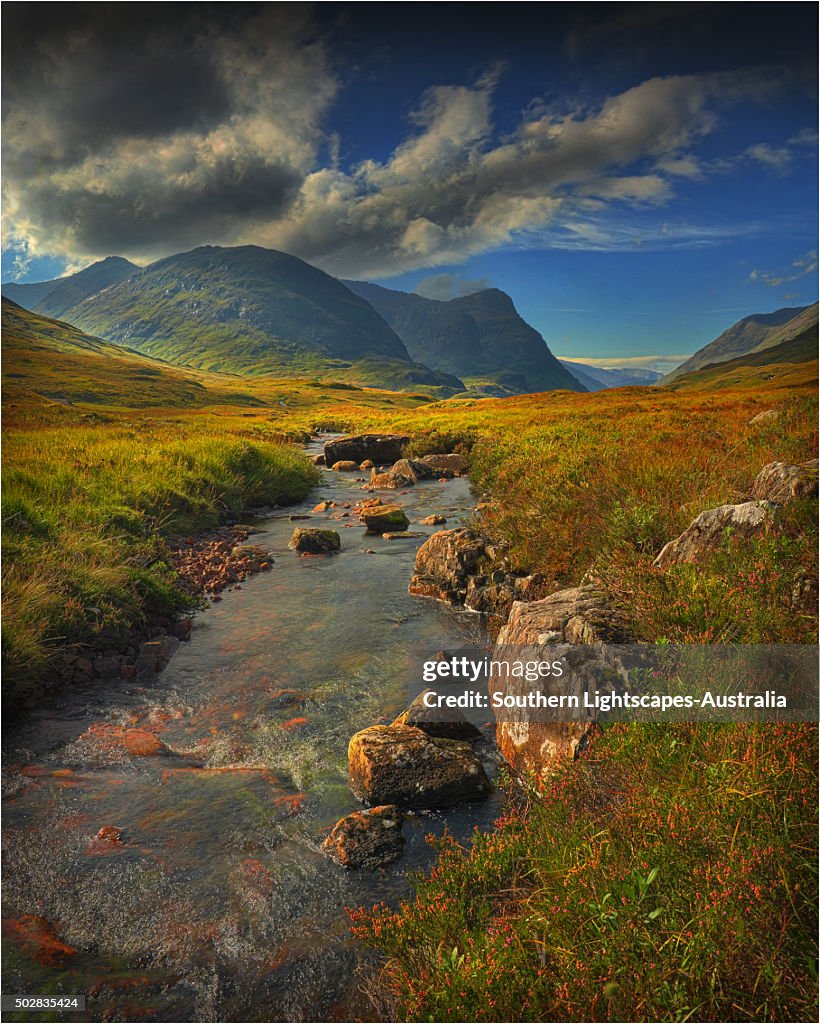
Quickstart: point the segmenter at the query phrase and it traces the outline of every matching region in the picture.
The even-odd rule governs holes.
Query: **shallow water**
[[[252,1021],[377,1019],[366,995],[366,974],[356,975],[368,952],[350,937],[344,907],[399,899],[412,893],[407,871],[428,865],[434,856],[423,838],[448,826],[460,838],[489,825],[498,812],[497,797],[448,811],[419,814],[405,821],[406,856],[379,873],[346,872],[319,852],[320,843],[335,821],[358,806],[347,786],[347,743],[356,730],[398,714],[424,685],[410,667],[410,658],[475,638],[481,630],[476,616],[408,595],[407,587],[420,538],[391,540],[366,536],[353,511],[338,507],[296,524],[287,516],[307,513],[325,496],[339,504],[363,497],[354,475],[323,471],[322,483],[303,504],[261,524],[249,541],[274,552],[273,570],[251,578],[196,618],[192,639],[150,684],[102,683],[56,697],[5,739],[4,919],[29,914],[45,918],[72,954],[7,939],[5,992],[89,994],[89,1011],[65,1017],[74,1020]],[[396,497],[408,512],[412,529],[428,535],[441,527],[419,527],[415,521],[437,511],[457,526],[474,505],[466,478],[424,483]],[[340,555],[303,559],[286,548],[295,525],[332,525],[343,538]],[[115,727],[133,729],[140,750],[156,736],[164,746],[144,757],[124,749]],[[121,829],[121,844],[91,844],[99,828]],[[8,1019],[50,1019],[45,1015],[8,1015]],[[491,763],[492,743],[483,748]]]

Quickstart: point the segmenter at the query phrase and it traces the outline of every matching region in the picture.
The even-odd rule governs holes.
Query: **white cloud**
[[[173,11],[185,34],[141,26],[139,38],[123,38],[120,26],[66,33],[57,24],[33,56],[22,56],[11,76],[10,110],[5,129],[5,202],[7,242],[32,256],[57,255],[74,262],[117,253],[141,262],[200,244],[259,244],[284,249],[342,276],[379,278],[415,269],[458,264],[471,256],[507,245],[602,249],[714,244],[730,229],[641,218],[674,200],[676,184],[707,173],[695,150],[717,128],[724,109],[733,103],[766,99],[778,86],[777,75],[742,72],[656,77],[592,105],[547,106],[534,101],[513,131],[501,138],[494,123],[493,96],[502,68],[493,68],[471,85],[435,85],[423,94],[405,137],[386,158],[343,167],[344,140],[325,126],[339,86],[327,44],[314,34],[308,8],[265,4],[260,14],[217,24],[183,4]],[[762,145],[746,160],[776,160]],[[100,80],[112,84],[101,95]]]
[[[748,278],[750,282],[762,282],[774,288],[801,279],[807,275],[816,273],[818,266],[818,255],[817,250],[811,250],[794,259],[790,266],[784,270],[774,272],[770,272],[754,269],[750,273]]]
[[[427,277],[418,282],[414,290],[415,293],[426,298],[444,301],[472,294],[493,286],[487,277],[469,280],[450,273],[443,273]]]

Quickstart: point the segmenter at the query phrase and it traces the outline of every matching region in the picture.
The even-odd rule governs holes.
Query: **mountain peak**
[[[509,295],[497,288],[490,288],[448,300],[435,300],[369,283],[348,281],[348,287],[369,302],[401,337],[413,359],[463,378],[477,393],[497,395],[528,393],[558,389],[582,391],[586,389],[552,354],[542,336],[519,316]]]

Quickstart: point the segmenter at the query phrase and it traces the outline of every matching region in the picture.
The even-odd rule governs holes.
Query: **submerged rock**
[[[463,603],[467,595],[469,577],[475,575],[486,556],[486,545],[484,539],[474,531],[462,528],[436,532],[420,547],[416,557],[414,574],[411,579],[409,590],[414,595],[432,597],[453,604]]]
[[[426,688],[403,713],[394,720],[393,726],[410,726],[420,729],[429,736],[457,740],[474,740],[481,737],[481,731],[467,720],[460,708],[440,707],[428,707],[425,701],[425,695],[436,692]]]
[[[340,537],[335,530],[315,528],[296,528],[288,545],[290,549],[304,553],[315,554],[322,554],[338,552],[341,546]]]
[[[403,851],[405,842],[401,827],[403,815],[395,805],[388,804],[352,813],[339,821],[322,844],[322,849],[345,868],[378,868],[399,858]]]
[[[408,519],[402,507],[398,505],[382,504],[363,507],[360,514],[368,531],[375,534],[393,533],[407,530],[410,524]]]
[[[418,521],[418,525],[444,525],[447,521],[446,517],[440,514],[432,514]]]
[[[779,462],[774,462],[764,466],[753,483],[752,498],[782,504],[794,499],[814,498],[818,496],[818,460],[814,459],[808,462],[796,465]]]
[[[332,465],[332,470],[336,472],[355,472],[359,470],[359,465],[357,462],[350,460],[341,460]]]
[[[54,926],[43,918],[33,915],[27,914],[15,919],[3,920],[3,935],[14,940],[30,955],[42,965],[51,968],[65,967],[66,962],[77,956],[77,950],[63,942],[58,936]]]
[[[730,537],[748,538],[763,535],[772,527],[777,506],[769,501],[750,501],[739,504],[719,506],[702,512],[678,538],[666,544],[653,563],[657,566],[664,568],[677,563],[697,563],[722,549]]]
[[[392,803],[417,808],[445,807],[463,801],[483,798],[491,791],[491,785],[471,746],[466,742],[430,737],[420,729],[407,725],[375,725],[354,735],[350,742],[348,754],[351,790],[361,801],[375,805]]]
[[[402,449],[409,439],[406,435],[392,434],[361,434],[359,435],[349,435],[325,442],[324,451],[326,464],[332,466],[339,461],[350,460],[360,464],[367,459],[377,464],[391,464],[402,457]]]

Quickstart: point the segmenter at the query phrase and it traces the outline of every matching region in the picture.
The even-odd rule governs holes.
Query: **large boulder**
[[[548,696],[566,694],[570,687],[580,687],[591,671],[594,686],[595,664],[590,665],[592,653],[586,645],[595,645],[595,658],[608,664],[611,659],[617,672],[618,658],[607,654],[612,648],[600,646],[627,643],[630,639],[627,621],[611,604],[605,593],[593,583],[589,583],[554,593],[540,600],[514,603],[507,623],[500,631],[493,653],[494,670],[489,683],[490,692],[500,692],[506,696],[523,696],[537,689]],[[497,713],[496,735],[500,751],[513,766],[544,772],[558,759],[573,757],[592,727],[590,721],[542,720],[527,708]],[[515,661],[552,661],[559,657],[579,663],[567,676],[544,676],[536,685],[509,672],[505,666]],[[576,645],[577,659],[567,645]]]
[[[477,532],[464,528],[436,532],[420,547],[416,557],[414,574],[411,579],[409,590],[414,595],[431,597],[453,604],[463,603],[467,595],[469,578],[478,572],[487,555],[485,541]]]
[[[808,462],[796,465],[779,462],[774,462],[764,466],[753,483],[752,497],[757,500],[764,500],[782,504],[794,499],[818,497],[818,460],[814,459]]]
[[[384,472],[379,472],[375,467],[371,471],[371,475],[368,485],[369,490],[386,489],[402,489],[413,486],[416,481],[414,476],[395,472],[393,468]]]
[[[434,694],[433,690],[427,689],[416,697],[406,711],[396,718],[392,724],[394,726],[408,725],[420,729],[429,736],[458,740],[474,740],[480,738],[481,734],[480,730],[466,719],[461,709],[435,706],[428,707],[424,697],[428,694]]]
[[[497,644],[528,645],[543,645],[553,643],[624,643],[632,640],[626,618],[614,608],[606,594],[593,583],[588,582],[579,586],[556,592],[540,600],[513,603],[508,621],[498,636]]]
[[[322,849],[346,868],[378,868],[399,858],[404,850],[404,839],[401,828],[402,816],[396,805],[384,805],[354,812],[339,821],[322,844]]]
[[[351,789],[361,801],[374,805],[392,803],[415,808],[426,808],[450,806],[459,802],[484,798],[492,787],[470,743],[428,736],[423,730],[407,725],[376,725],[359,732],[351,739],[348,752]]]
[[[410,459],[400,459],[391,467],[390,472],[395,475],[409,479],[415,482],[426,479],[432,479],[435,475],[432,468],[424,462]]]
[[[324,554],[338,552],[341,546],[339,534],[335,530],[315,528],[295,528],[288,546],[293,550],[304,553],[313,554]]]
[[[763,535],[772,528],[777,505],[769,501],[750,501],[739,504],[719,506],[702,512],[678,538],[667,543],[655,560],[655,565],[664,568],[679,563],[698,563],[722,549],[729,538],[750,538]]]
[[[405,531],[409,526],[409,521],[402,507],[398,505],[388,504],[363,507],[361,511],[361,517],[369,533],[380,534]]]
[[[359,465],[366,460],[370,460],[376,464],[391,464],[402,458],[402,449],[409,439],[406,435],[395,434],[361,434],[346,436],[327,441],[324,445],[325,462],[329,467],[340,461],[353,460]]]
[[[423,456],[420,461],[436,471],[437,475],[441,475],[444,473],[451,473],[455,475],[460,475],[466,472],[468,468],[467,458],[459,453],[449,453],[447,454],[434,454]]]

